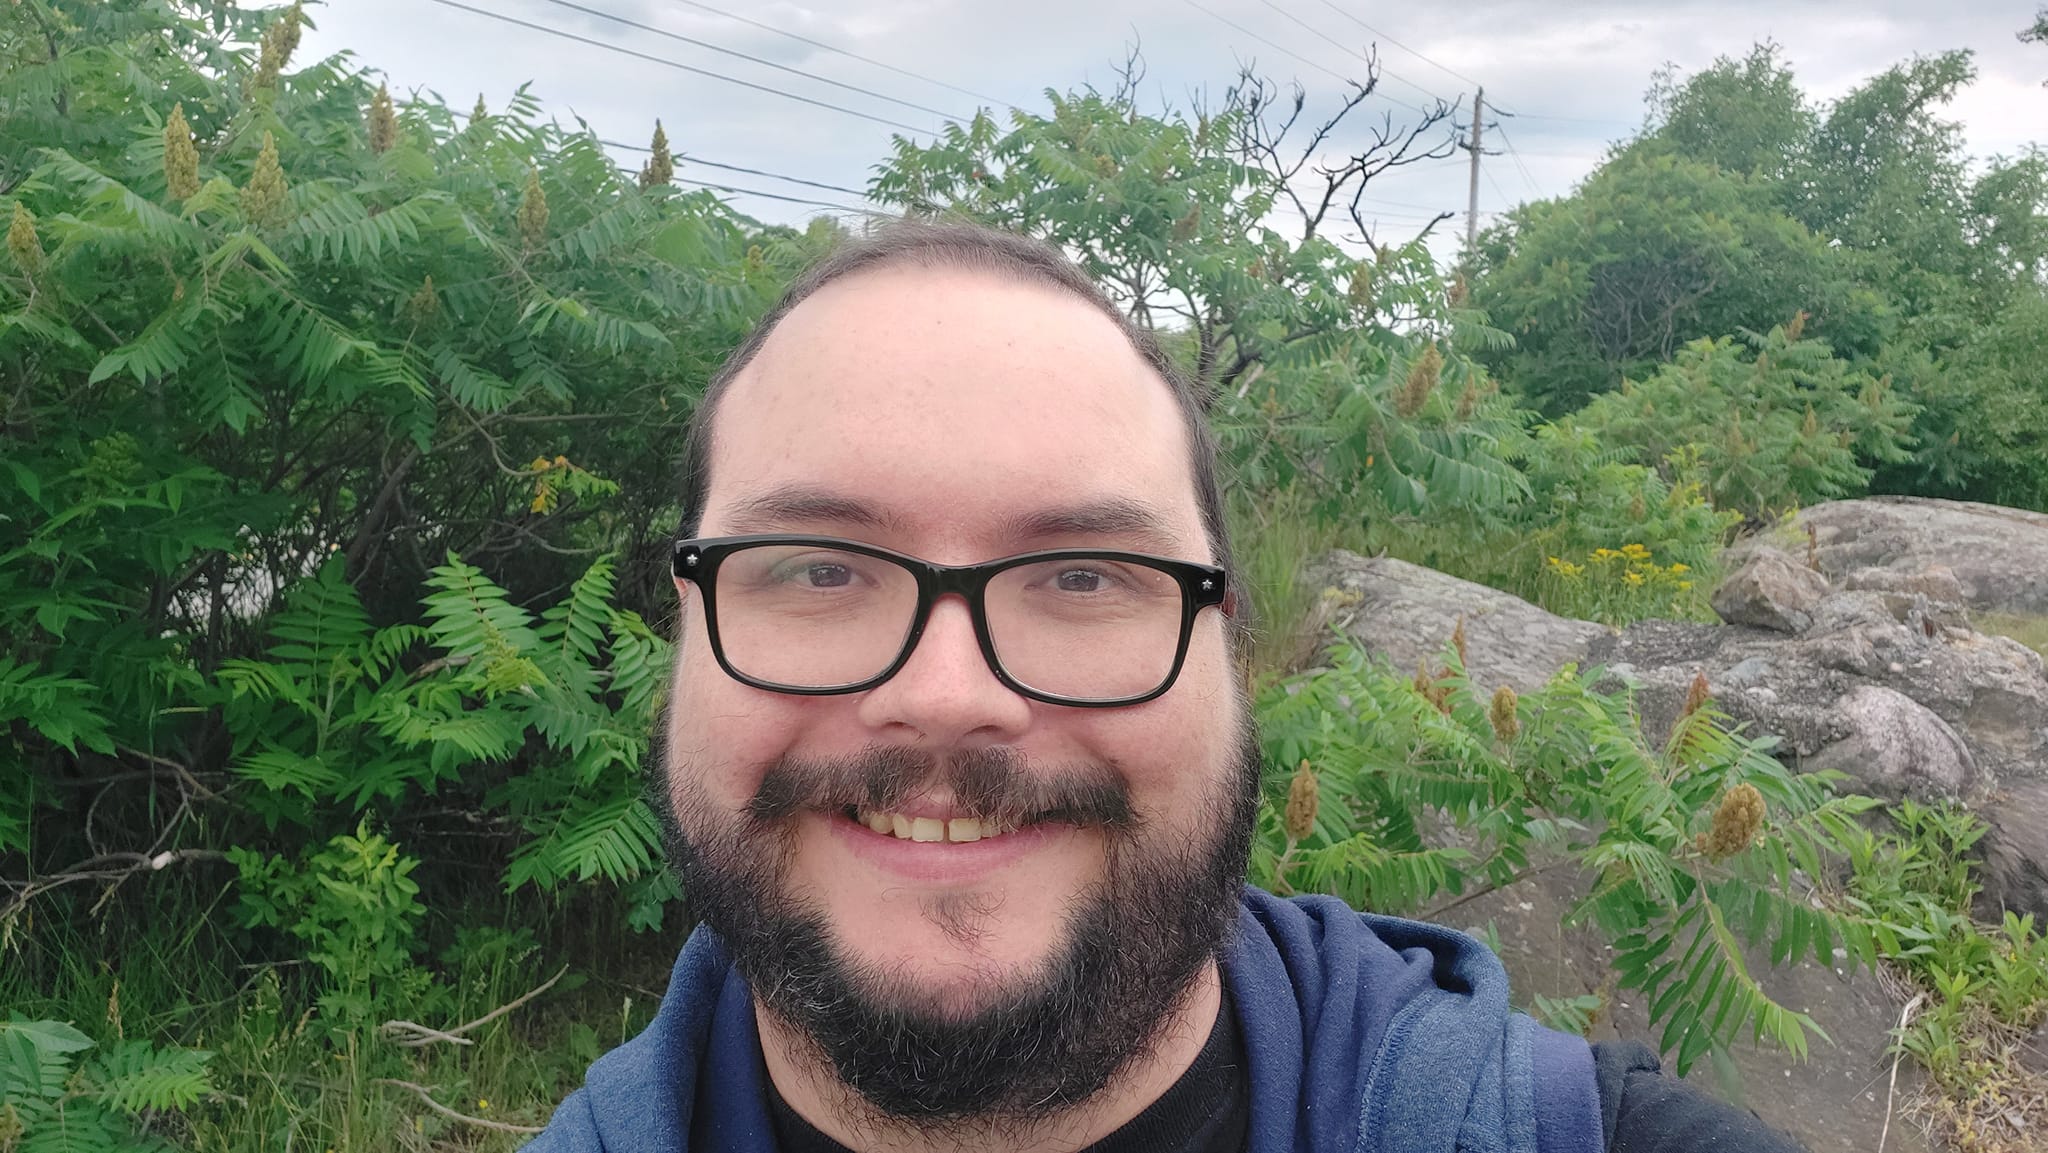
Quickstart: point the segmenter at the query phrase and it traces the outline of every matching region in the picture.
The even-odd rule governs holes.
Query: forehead
[[[1187,431],[1169,385],[1147,365],[1114,322],[1090,303],[1056,287],[981,271],[898,267],[858,273],[821,290],[787,314],[719,404],[712,443],[704,532],[824,529],[833,526],[747,522],[749,512],[791,490],[858,503],[882,514],[874,520],[897,543],[999,549],[1016,526],[1057,507],[1119,503],[1156,512],[1162,540],[1139,542],[1186,553],[1202,540]]]

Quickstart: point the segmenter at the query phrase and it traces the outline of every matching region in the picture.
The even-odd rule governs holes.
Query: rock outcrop
[[[1620,630],[1554,616],[1519,598],[1396,560],[1334,553],[1314,574],[1345,606],[1332,621],[1346,635],[1405,669],[1436,653],[1463,619],[1471,681],[1484,690],[1503,683],[1531,690],[1568,662],[1604,668],[1610,685],[1629,685],[1650,737],[1661,740],[1676,720],[1695,675],[1704,674],[1719,705],[1750,731],[1780,737],[1780,755],[1797,768],[1840,770],[1856,790],[1886,797],[1947,798],[1970,805],[1985,818],[1986,899],[2048,919],[2048,671],[2039,652],[1973,627],[1973,612],[2048,616],[2048,516],[1995,507],[1913,499],[1874,498],[1817,506],[1800,514],[1794,530],[1812,526],[1810,541],[1750,542],[1731,552],[1729,575],[1711,600],[1725,624],[1649,621]]]
[[[1797,563],[1779,550],[1766,547],[1749,554],[1714,592],[1711,604],[1717,614],[1726,622],[1790,633],[1800,633],[1812,624],[1812,614],[1831,590],[1827,579],[1812,569]]]
[[[1797,514],[1786,543],[1803,558],[1806,528],[1812,528],[1811,545],[1818,570],[1835,586],[1921,593],[1980,611],[2048,616],[2048,514],[1982,504],[1904,497],[1873,497],[1819,504]]]
[[[1333,593],[1334,627],[1404,669],[1435,655],[1463,619],[1471,682],[1483,692],[1503,683],[1532,690],[1566,663],[1604,667],[1606,684],[1630,686],[1649,736],[1660,740],[1675,722],[1695,676],[1703,673],[1719,705],[1750,731],[1780,737],[1779,755],[1797,768],[1840,770],[1855,790],[1887,797],[1946,798],[1970,805],[1990,826],[1982,842],[1986,912],[2006,907],[2048,920],[2048,671],[2039,652],[1974,627],[1983,614],[2048,618],[2048,515],[1978,505],[1903,498],[1874,498],[1815,506],[1783,528],[1731,551],[1728,577],[1710,600],[1722,624],[1648,621],[1620,630],[1555,616],[1512,596],[1396,560],[1335,553],[1311,577]],[[1772,1051],[1743,1049],[1736,1055],[1750,1105],[1820,1153],[1872,1148],[1885,1113],[1883,1087],[1898,1008],[1877,983],[1804,962],[1785,970],[1756,965],[1758,976],[1781,1002],[1808,1009],[1836,1039],[1804,1066]],[[1514,978],[1524,989],[1566,995],[1597,990],[1607,961],[1594,933],[1559,925],[1563,912],[1582,896],[1585,879],[1550,871],[1460,907],[1460,924],[1492,926]],[[1641,1037],[1648,1021],[1640,1006],[1618,1002],[1599,1028]],[[1914,1127],[1893,1125],[1892,1148],[1926,1149]],[[2028,1043],[2048,1069],[2048,1025]]]
[[[1467,674],[1474,685],[1510,685],[1523,692],[1542,686],[1564,664],[1583,661],[1592,643],[1612,633],[1603,625],[1555,616],[1513,595],[1387,556],[1369,558],[1338,550],[1316,567],[1308,578],[1324,589],[1335,590],[1333,623],[1340,632],[1405,669],[1437,657],[1462,618],[1467,642]]]

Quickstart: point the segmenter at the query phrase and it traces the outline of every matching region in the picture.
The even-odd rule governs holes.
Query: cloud
[[[1042,89],[1112,84],[1128,43],[1143,45],[1148,96],[1183,106],[1200,90],[1218,93],[1247,61],[1283,82],[1300,79],[1315,106],[1325,108],[1362,64],[1353,54],[1375,40],[1387,75],[1371,113],[1404,117],[1429,94],[1470,100],[1462,74],[1485,82],[1489,103],[1519,115],[1501,122],[1514,154],[1487,159],[1481,182],[1481,208],[1494,213],[1526,198],[1565,192],[1642,121],[1642,96],[1654,71],[1668,61],[1687,72],[1775,39],[1815,98],[1832,99],[1912,54],[1963,46],[1977,51],[1981,79],[1950,108],[1975,153],[2015,152],[2048,123],[2048,49],[2018,44],[2013,34],[2032,17],[2031,3],[1927,3],[1915,0],[1470,0],[1460,5],[1367,6],[1360,0],[1047,0],[1001,5],[972,0],[707,0],[700,2],[898,67],[894,72],[720,16],[686,0],[576,0],[582,5],[960,116],[980,103],[945,84],[1042,110]],[[388,72],[396,88],[429,87],[461,106],[478,90],[496,103],[527,79],[552,111],[579,114],[610,139],[642,142],[659,116],[683,153],[859,189],[901,129],[821,106],[827,103],[931,133],[943,123],[934,116],[535,0],[464,0],[474,6],[785,92],[755,90],[418,0],[353,0],[320,8],[306,52],[352,48],[364,64]],[[1464,208],[1468,173],[1456,161],[1400,170],[1372,188],[1389,225],[1419,227],[1433,205]],[[855,206],[854,197],[684,164],[682,175]],[[800,222],[812,208],[741,196],[735,203],[760,219]]]

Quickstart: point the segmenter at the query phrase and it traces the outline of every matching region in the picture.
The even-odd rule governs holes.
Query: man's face
[[[1117,876],[1186,867],[1232,839],[1224,824],[1241,820],[1246,728],[1220,612],[1198,616],[1183,669],[1170,692],[1140,705],[1092,710],[1035,702],[1003,686],[987,665],[960,597],[941,598],[907,663],[886,683],[851,695],[804,697],[754,689],[729,678],[711,657],[697,590],[680,581],[684,615],[665,744],[672,801],[682,835],[709,867],[748,867],[821,928],[835,963],[865,975],[882,1008],[940,1021],[965,1021],[1032,992],[1058,967],[1090,902],[1100,912]],[[825,288],[790,313],[721,401],[700,536],[773,532],[843,537],[952,565],[1053,548],[1108,548],[1211,561],[1195,493],[1187,437],[1172,395],[1105,316],[1059,290],[971,272],[903,268],[861,273]],[[807,807],[760,830],[747,810],[772,772],[879,772],[908,765],[917,782],[896,815],[942,821],[968,812],[949,786],[959,765],[994,762],[1018,780],[1110,782],[1129,812],[1128,823],[1043,821],[975,843],[915,842],[869,828],[838,806]],[[734,831],[753,828],[756,846],[733,840]]]

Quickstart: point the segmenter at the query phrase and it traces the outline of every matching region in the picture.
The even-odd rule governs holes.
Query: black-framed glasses
[[[974,565],[946,566],[861,543],[817,536],[752,535],[677,541],[672,571],[699,588],[711,650],[725,673],[755,688],[802,695],[844,694],[872,688],[896,673],[912,654],[938,598],[951,592],[966,599],[981,652],[999,680],[1014,691],[1040,701],[1082,707],[1121,706],[1152,700],[1170,689],[1184,662],[1195,618],[1202,608],[1225,604],[1225,572],[1214,566],[1118,550],[1064,549],[1021,554]]]

